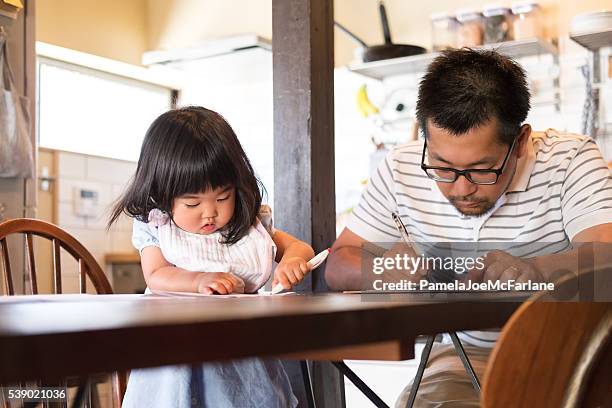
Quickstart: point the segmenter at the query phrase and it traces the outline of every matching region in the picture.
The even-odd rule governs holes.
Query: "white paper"
[[[219,298],[223,299],[226,298],[251,298],[273,296],[281,296],[295,294],[295,292],[286,292],[278,294],[272,294],[272,292],[264,292],[251,294],[235,293],[225,295],[215,294],[207,294],[191,292],[162,291],[158,290],[151,290],[152,294],[156,295],[174,297],[208,297]]]

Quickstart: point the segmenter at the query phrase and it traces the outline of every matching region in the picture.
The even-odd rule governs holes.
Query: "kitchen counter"
[[[105,264],[129,264],[140,263],[140,256],[138,252],[126,252],[124,253],[109,253],[105,254],[104,260]]]

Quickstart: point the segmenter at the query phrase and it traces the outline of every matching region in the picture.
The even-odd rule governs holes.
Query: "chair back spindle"
[[[9,255],[8,244],[6,238],[2,237],[0,240],[1,253],[3,258],[3,265],[5,277],[5,288],[8,295],[14,295],[14,289],[11,268]]]
[[[26,245],[28,258],[29,274],[29,279],[31,287],[31,294],[34,295],[38,294],[37,278],[36,269],[33,240],[33,237],[31,233],[26,233]]]

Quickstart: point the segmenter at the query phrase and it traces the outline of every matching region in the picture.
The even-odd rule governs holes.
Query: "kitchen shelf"
[[[597,31],[593,32],[583,33],[570,34],[570,38],[585,48],[591,51],[595,51],[601,48],[606,47],[612,47],[612,29],[605,31]]]
[[[350,65],[348,70],[372,78],[381,80],[391,76],[417,73],[424,72],[428,65],[441,53],[436,52],[411,56]],[[483,45],[475,49],[493,49],[512,58],[520,58],[524,57],[548,54],[556,56],[558,51],[555,43],[536,38],[531,39],[510,41],[494,44]]]
[[[583,132],[594,138],[598,137],[600,124],[599,114],[601,98],[600,87],[603,80],[600,61],[600,48],[612,46],[612,29],[607,30],[579,33],[570,33],[570,38],[590,52],[591,56],[589,63],[589,68],[590,74],[588,81],[587,89],[590,89],[590,103],[586,103],[584,108],[583,115]]]

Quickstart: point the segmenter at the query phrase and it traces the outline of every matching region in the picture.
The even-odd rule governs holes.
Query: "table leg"
[[[307,360],[301,360],[300,363],[302,375],[304,382],[305,392],[307,400],[308,408],[316,408],[314,397],[314,392],[312,386],[310,375],[310,371],[309,369]]]
[[[370,388],[342,361],[336,361],[331,363],[345,376],[369,399],[377,408],[389,408],[389,406]]]
[[[0,386],[0,394],[1,392],[0,398],[1,396],[0,402],[2,402],[2,408],[9,408],[8,397],[6,394],[5,389],[4,387]]]
[[[75,398],[72,405],[72,408],[77,408],[84,407],[87,399],[90,393],[91,381],[88,377],[85,381],[79,384]]]
[[[465,369],[469,376],[473,386],[479,396],[481,388],[479,380],[474,370],[462,345],[460,340],[455,332],[449,332],[452,341],[456,351],[460,358],[463,364]]]
[[[419,364],[411,389],[409,396],[407,407],[412,408],[418,391],[429,356],[435,340],[436,335],[431,335],[433,336],[428,337],[424,348],[422,352],[421,358]]]

